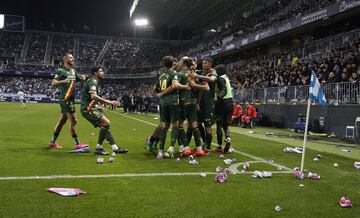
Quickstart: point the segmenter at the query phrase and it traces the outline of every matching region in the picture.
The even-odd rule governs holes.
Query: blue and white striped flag
[[[314,71],[312,71],[311,79],[310,84],[309,95],[311,99],[317,100],[321,103],[319,104],[325,104],[327,102],[324,94],[320,84],[318,80]]]

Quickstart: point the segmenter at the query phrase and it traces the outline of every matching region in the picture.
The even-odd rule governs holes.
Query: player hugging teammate
[[[160,125],[157,127],[152,136],[148,137],[145,146],[146,149],[155,153],[157,150],[157,143],[160,142],[160,147],[156,158],[161,159],[165,156],[173,157],[175,154],[174,144],[178,141],[179,147],[179,154],[186,156],[192,155],[197,156],[209,155],[212,142],[212,127],[215,122],[215,116],[216,114],[217,134],[218,144],[214,150],[218,152],[229,152],[231,144],[229,125],[231,123],[232,107],[232,91],[229,79],[226,75],[226,70],[224,66],[220,65],[216,67],[220,73],[220,77],[212,67],[213,59],[209,58],[204,59],[202,65],[203,69],[200,73],[196,71],[196,61],[188,57],[183,57],[178,64],[174,57],[167,56],[162,59],[163,68],[159,72],[158,82],[155,90],[160,98]],[[171,122],[173,125],[171,136],[171,143],[167,152],[164,152],[166,133],[170,125]],[[195,144],[195,148],[191,150],[189,146],[192,136],[194,136]],[[225,133],[225,148],[222,147],[222,129]],[[184,125],[185,120],[188,124],[187,131],[185,134]],[[201,143],[202,138],[203,146]]]

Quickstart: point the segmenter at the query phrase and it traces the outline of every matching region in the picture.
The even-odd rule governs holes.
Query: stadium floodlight
[[[149,22],[148,21],[147,19],[135,19],[134,22],[135,26],[147,26]]]
[[[4,27],[4,14],[0,14],[0,29],[3,29]]]
[[[134,1],[130,10],[130,18],[131,18],[135,10],[137,5],[138,5],[139,1],[140,0],[134,0]]]

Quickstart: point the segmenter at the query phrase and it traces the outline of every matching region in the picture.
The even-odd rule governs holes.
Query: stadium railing
[[[276,87],[257,89],[246,89],[243,91],[234,90],[234,100],[241,102],[258,102],[264,104],[305,104],[309,96],[309,85],[302,86],[294,86]],[[343,83],[335,83],[327,84],[323,85],[324,93],[329,104],[337,105],[342,104],[360,104],[360,83],[345,82]]]
[[[307,43],[304,43],[303,50],[302,48],[303,57],[311,57],[322,54],[324,50],[325,51],[330,51],[334,50],[340,46],[344,45],[346,43],[350,43],[360,39],[360,29],[357,29],[352,31],[340,34],[326,38]]]

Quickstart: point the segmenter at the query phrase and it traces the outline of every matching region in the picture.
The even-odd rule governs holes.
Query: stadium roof
[[[235,11],[239,14],[239,13],[251,10],[255,5],[263,5],[266,0],[255,0],[251,1],[245,0],[171,0],[134,0],[130,13],[131,19],[138,18],[147,18],[153,26],[154,25],[159,26],[164,25],[172,27],[177,26],[182,27],[201,28],[205,28],[209,26],[209,24],[213,24],[217,22],[224,22],[226,17],[230,15]]]

